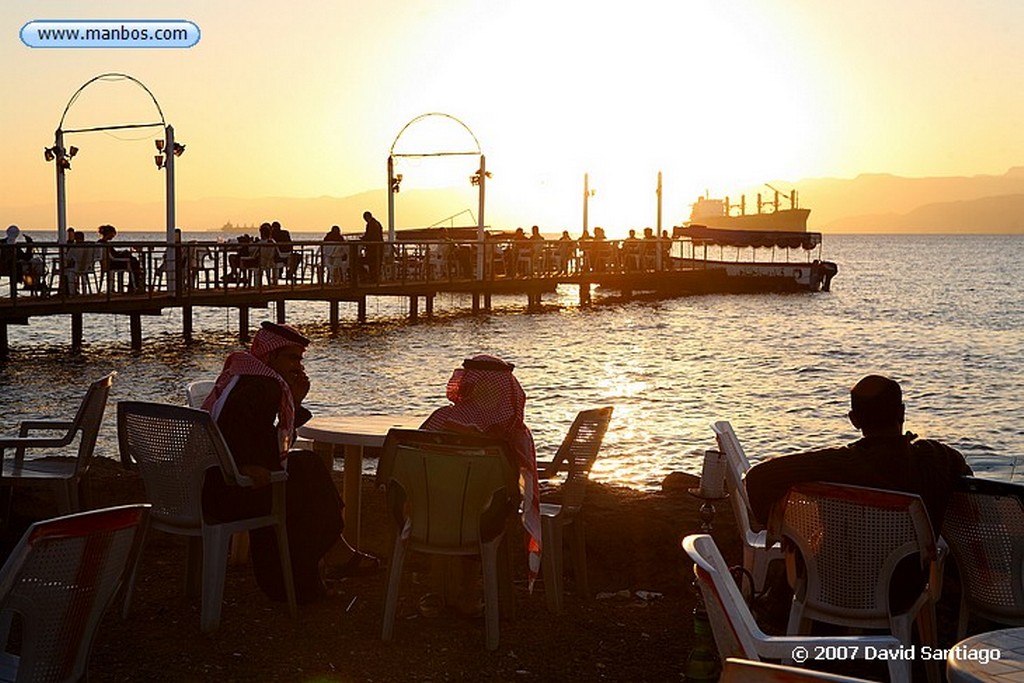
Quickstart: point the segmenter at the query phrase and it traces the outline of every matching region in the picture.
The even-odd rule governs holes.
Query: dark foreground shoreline
[[[678,544],[682,537],[699,529],[699,501],[685,492],[697,478],[676,473],[659,493],[643,493],[625,488],[591,483],[586,503],[588,567],[594,599],[584,600],[573,594],[571,571],[567,571],[565,613],[556,617],[546,611],[541,581],[531,596],[526,589],[524,555],[516,562],[517,616],[500,622],[500,645],[494,653],[484,649],[484,623],[453,614],[428,619],[417,615],[416,600],[427,588],[413,582],[428,569],[428,562],[416,555],[406,565],[393,642],[380,641],[385,572],[370,577],[330,580],[334,595],[320,603],[300,607],[298,619],[289,619],[286,606],[268,601],[257,588],[249,565],[229,566],[220,630],[208,637],[199,632],[199,602],[182,596],[186,546],[181,539],[153,531],[146,549],[132,612],[124,621],[117,603],[101,623],[88,673],[93,681],[410,681],[484,680],[501,681],[685,681],[686,662],[693,643],[691,565]],[[95,507],[143,501],[141,480],[111,459],[97,458],[89,475],[85,504]],[[383,497],[364,476],[362,541],[367,551],[386,556],[388,540]],[[52,502],[44,495],[18,491],[12,528],[4,539],[5,553],[30,520],[52,515]],[[740,562],[738,537],[727,504],[719,508],[713,533],[729,563]],[[939,614],[943,647],[955,616],[956,595],[950,600],[948,590]],[[859,675],[885,677],[885,666],[855,670]],[[340,491],[341,473],[334,473]]]

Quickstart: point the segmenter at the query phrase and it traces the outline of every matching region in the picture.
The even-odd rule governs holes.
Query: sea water
[[[701,472],[701,456],[692,454],[714,445],[710,422],[729,419],[752,460],[853,441],[858,435],[846,419],[849,387],[867,373],[885,373],[903,384],[909,430],[944,441],[963,452],[979,475],[1024,482],[1024,371],[1024,236],[825,236],[823,257],[837,263],[840,271],[828,293],[711,295],[602,304],[598,288],[593,307],[579,308],[577,288],[565,287],[545,297],[546,311],[526,313],[524,297],[496,297],[491,314],[470,315],[466,296],[438,295],[433,320],[408,323],[405,299],[369,298],[367,325],[355,325],[355,304],[341,303],[342,330],[331,336],[326,302],[288,302],[287,318],[314,339],[305,357],[312,388],[306,404],[316,413],[427,413],[445,402],[445,384],[452,370],[467,356],[485,352],[516,363],[515,372],[527,393],[525,420],[534,432],[539,457],[550,459],[579,409],[609,405],[616,407],[593,478],[651,491],[671,471]],[[130,399],[183,403],[186,382],[216,376],[226,353],[237,349],[238,310],[196,308],[193,345],[182,343],[180,310],[167,309],[161,317],[143,317],[143,351],[131,352],[127,317],[85,315],[83,352],[70,354],[70,317],[36,318],[27,326],[9,326],[10,358],[0,362],[0,430],[13,433],[22,418],[71,417],[88,383],[113,369],[117,372],[98,446],[98,454],[117,458],[114,402]],[[275,316],[273,307],[250,312],[253,326]],[[197,232],[185,238],[216,239]]]

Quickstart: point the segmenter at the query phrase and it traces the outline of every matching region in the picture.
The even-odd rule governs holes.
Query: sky
[[[107,72],[127,73],[149,89],[187,152],[177,160],[177,199],[344,196],[386,187],[388,152],[482,151],[486,155],[488,223],[579,228],[585,172],[595,193],[589,202],[590,225],[650,225],[655,214],[657,173],[663,172],[663,207],[670,225],[688,214],[690,203],[706,190],[719,197],[771,182],[877,173],[917,176],[997,174],[1024,163],[1024,2],[1012,0],[860,0],[856,3],[813,0],[641,0],[625,3],[477,0],[332,1],[166,0],[161,3],[5,0],[0,7],[0,222],[5,208],[54,204],[54,168],[42,157],[75,90],[94,77]],[[152,161],[158,128],[73,134],[64,141],[81,149],[68,176],[68,205],[85,201],[154,202],[164,197],[164,177]],[[201,39],[191,48],[55,49],[26,47],[18,35],[25,23],[45,19],[183,19],[200,27]],[[100,81],[85,88],[65,115],[63,129],[161,120],[152,100],[134,81]],[[480,163],[476,156],[396,160],[404,189],[457,186],[465,199],[450,212],[478,208],[469,177]]]

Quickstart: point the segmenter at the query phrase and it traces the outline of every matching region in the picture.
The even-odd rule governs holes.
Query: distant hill
[[[1024,234],[1024,193],[963,201],[927,203],[906,213],[868,214],[837,219],[828,224],[825,229],[830,232],[933,233],[997,233]]]
[[[986,175],[951,177],[908,178],[883,174],[860,175],[852,179],[804,179],[795,184],[799,190],[801,205],[812,210],[809,222],[810,229],[840,232],[942,232],[1007,233],[1024,234],[1024,167],[1016,167],[1001,175]]]
[[[1001,175],[909,178],[885,174],[863,174],[851,179],[813,178],[796,181],[772,180],[773,185],[799,189],[800,206],[811,209],[808,228],[828,232],[947,232],[1024,234],[1024,165]],[[342,197],[291,197],[178,199],[177,224],[189,232],[220,230],[227,222],[245,227],[269,220],[279,220],[292,232],[323,233],[336,223],[348,234],[363,231],[362,211],[369,210],[386,224],[388,196],[384,188]],[[401,227],[426,226],[438,223],[461,226],[476,225],[477,191],[468,186],[462,190],[404,189],[396,198],[396,223]],[[92,230],[99,224],[111,222],[121,230],[161,230],[164,219],[163,202],[136,203],[115,201],[74,202],[69,205],[69,224]],[[55,221],[53,205],[3,207],[5,223],[15,223],[27,230],[52,230]],[[486,223],[497,227],[526,223],[516,197],[502,199],[500,192],[488,196]],[[764,187],[745,190],[749,199]]]

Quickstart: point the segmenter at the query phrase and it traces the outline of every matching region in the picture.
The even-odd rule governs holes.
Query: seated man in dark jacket
[[[949,499],[957,480],[972,473],[963,456],[956,450],[937,441],[917,438],[914,434],[903,432],[905,409],[899,384],[888,378],[870,374],[851,388],[851,410],[848,416],[853,425],[863,433],[863,438],[850,445],[773,458],[752,467],[746,475],[746,485],[753,512],[762,523],[766,523],[771,509],[795,483],[822,481],[871,487],[919,494],[927,508],[933,528],[938,536]]]
[[[286,501],[286,523],[297,601],[312,602],[326,595],[319,564],[329,550],[342,539],[342,503],[324,461],[310,451],[290,450],[295,428],[310,419],[311,413],[301,405],[310,385],[301,361],[309,340],[292,327],[265,322],[254,337],[250,350],[230,353],[212,391],[203,406],[213,416],[225,438],[240,472],[254,479],[258,487],[251,489],[227,486],[217,471],[208,472],[203,491],[204,511],[219,519],[235,519],[268,513],[271,505],[269,471],[287,468]],[[255,574],[261,588],[271,599],[284,600],[284,589],[275,535],[270,528],[251,532],[251,551]],[[348,548],[350,558],[341,567],[342,574],[363,573],[377,569],[377,560]]]
[[[773,506],[783,498],[791,486],[799,483],[819,481],[862,486],[912,493],[920,496],[927,510],[934,533],[938,537],[948,502],[959,478],[973,474],[962,453],[935,440],[917,440],[916,435],[903,432],[905,409],[899,384],[885,376],[868,375],[851,388],[851,410],[848,416],[853,425],[863,433],[863,438],[850,445],[773,458],[753,466],[746,475],[746,485],[753,513],[765,525]],[[897,569],[890,591],[890,600],[897,611],[905,609],[928,578],[915,558],[907,558]]]

